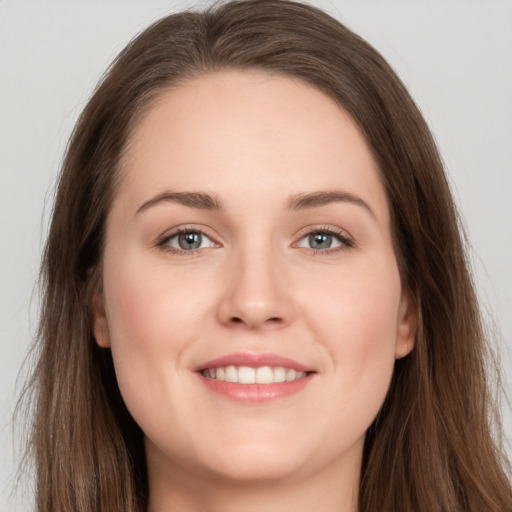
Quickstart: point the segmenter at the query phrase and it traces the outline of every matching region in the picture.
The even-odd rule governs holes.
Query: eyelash
[[[299,243],[307,237],[318,234],[325,234],[331,236],[337,240],[340,244],[338,247],[323,249],[316,249],[304,247],[308,254],[315,256],[326,256],[335,255],[341,252],[355,247],[354,240],[343,230],[329,226],[320,226],[305,232],[301,235],[298,241],[294,242],[293,246],[297,247]]]
[[[307,237],[318,234],[323,234],[334,237],[340,244],[338,247],[323,249],[317,249],[302,247],[308,254],[315,256],[336,254],[342,251],[353,248],[355,245],[354,241],[345,231],[329,226],[321,226],[307,231],[300,235],[298,241],[293,243],[291,247],[300,247],[298,244]],[[197,233],[206,237],[212,241],[212,247],[219,245],[212,238],[200,228],[188,227],[180,227],[175,229],[172,233],[167,234],[157,241],[156,246],[167,252],[174,254],[192,256],[198,253],[202,248],[193,249],[189,250],[177,249],[169,245],[170,240],[182,234]]]
[[[203,229],[192,227],[186,227],[179,227],[174,230],[169,234],[164,235],[162,238],[157,241],[156,246],[161,249],[172,254],[192,256],[198,253],[202,248],[193,249],[189,250],[184,250],[175,248],[169,245],[169,242],[174,238],[182,234],[197,233],[203,236],[205,236],[212,241],[212,246],[219,246]]]

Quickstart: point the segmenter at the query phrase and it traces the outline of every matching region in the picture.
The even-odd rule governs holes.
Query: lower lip
[[[269,384],[244,384],[228,382],[205,377],[199,373],[198,375],[207,388],[216,393],[237,401],[255,403],[267,402],[280,399],[297,393],[305,388],[311,381],[312,374],[294,381]]]

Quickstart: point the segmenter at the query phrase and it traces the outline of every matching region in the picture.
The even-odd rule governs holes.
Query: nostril
[[[267,325],[272,324],[278,324],[282,323],[283,319],[279,317],[272,317],[267,319],[263,322],[262,323]],[[249,323],[240,317],[231,317],[229,321],[233,324],[240,324]],[[259,326],[259,321],[258,324]]]

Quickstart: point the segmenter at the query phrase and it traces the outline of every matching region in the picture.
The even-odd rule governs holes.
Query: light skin
[[[136,125],[122,162],[120,183],[107,222],[102,285],[93,304],[94,332],[98,345],[112,350],[119,386],[127,407],[145,434],[150,492],[149,511],[318,511],[355,512],[365,432],[379,411],[388,389],[395,360],[407,355],[413,347],[416,326],[415,309],[401,282],[392,243],[388,202],[371,152],[352,119],[322,92],[297,80],[257,72],[228,72],[206,75],[162,94]],[[252,354],[271,353],[293,359],[309,369],[307,384],[296,393],[259,403],[236,400],[208,389],[196,368],[209,360],[239,352]],[[201,239],[198,249],[186,242]]]

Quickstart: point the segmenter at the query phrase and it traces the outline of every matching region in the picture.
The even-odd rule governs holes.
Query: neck
[[[261,512],[261,510],[307,512],[313,510],[321,512],[357,512],[360,471],[361,449],[357,458],[350,456],[334,461],[330,465],[310,474],[273,480],[239,481],[197,471],[189,471],[176,467],[169,467],[168,460],[164,467],[155,460],[148,460],[150,498],[147,512],[240,512]]]

